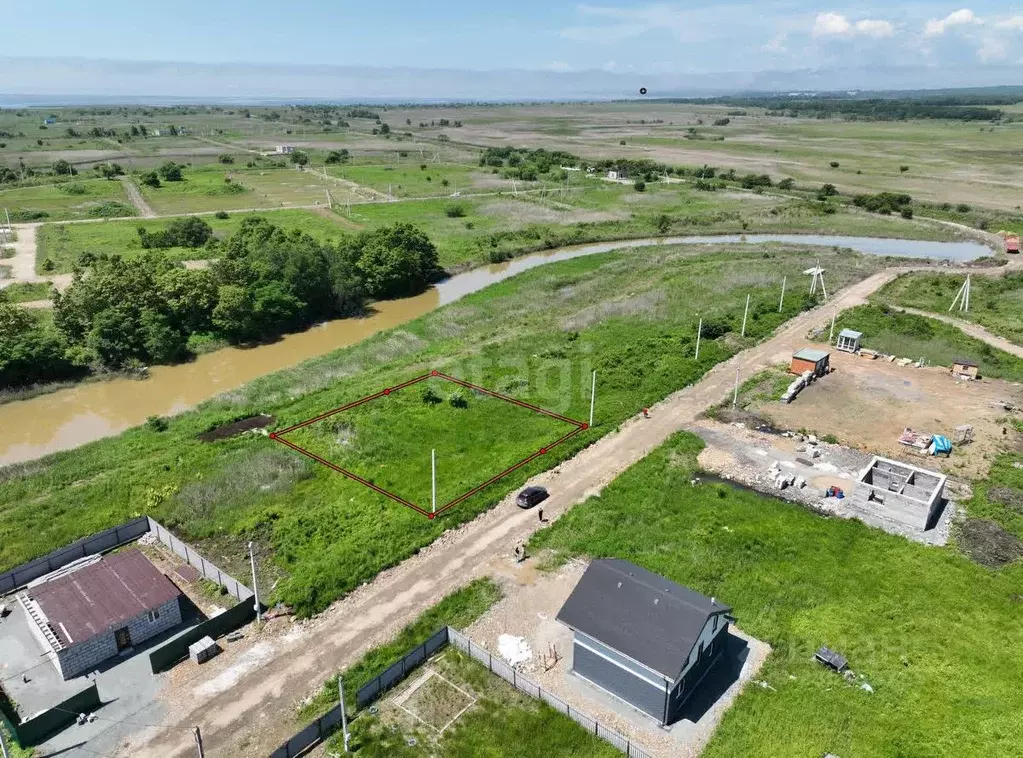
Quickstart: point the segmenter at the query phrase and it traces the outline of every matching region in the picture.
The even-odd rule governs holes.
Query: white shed
[[[855,353],[860,349],[860,341],[862,336],[861,332],[848,329],[844,329],[839,333],[835,348],[840,351]]]

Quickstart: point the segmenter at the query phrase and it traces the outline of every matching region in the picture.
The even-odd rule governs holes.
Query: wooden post
[[[745,338],[744,337],[746,328],[750,298],[751,296],[748,294],[747,296],[742,326],[741,337]]]
[[[782,286],[778,312],[781,313],[783,309],[784,300],[787,278],[788,277],[783,277],[783,282]]]
[[[696,344],[695,359],[698,360],[699,358],[699,353],[702,331],[702,317],[699,322],[698,329],[697,343]]]

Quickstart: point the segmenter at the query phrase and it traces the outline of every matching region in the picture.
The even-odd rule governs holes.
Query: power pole
[[[253,550],[253,542],[249,541],[248,546],[249,552],[253,586],[254,598],[254,607],[256,616],[257,624],[261,622],[261,612],[258,594],[258,589],[256,573]]]
[[[203,745],[200,728],[199,726],[195,726],[193,732],[198,751],[199,758],[205,758],[204,750]]]
[[[702,317],[699,322],[698,329],[697,341],[696,345],[695,358],[697,361],[699,358],[699,353],[702,331]]]
[[[431,452],[432,485],[432,513],[436,514],[436,461],[435,448]]]
[[[0,726],[0,750],[2,753],[3,758],[9,758],[9,755],[6,743],[4,734],[4,730],[2,726]]]
[[[748,293],[747,297],[744,314],[742,328],[741,333],[741,337],[744,337],[746,328],[750,298],[751,297]]]
[[[834,333],[837,314],[837,309],[834,313],[831,321],[831,325],[829,337],[829,345],[831,344],[834,338]]]
[[[596,373],[595,369],[592,374],[591,393],[591,397],[589,421],[589,427],[592,428],[594,421],[595,393]]]
[[[339,700],[341,712],[344,746],[344,750],[347,754],[349,751],[349,734],[347,724],[346,706],[345,704],[343,686],[342,676],[339,672],[338,678]]]
[[[970,281],[970,275],[968,275],[964,283],[957,293],[949,309],[949,312],[956,308],[958,302],[960,312],[968,312],[970,297],[971,282]]]
[[[778,312],[781,313],[783,309],[784,300],[787,277],[783,277],[783,282],[782,286]]]
[[[740,371],[738,367],[736,370],[735,387],[734,386],[733,404],[733,408],[737,408],[737,402],[739,389],[739,385]]]

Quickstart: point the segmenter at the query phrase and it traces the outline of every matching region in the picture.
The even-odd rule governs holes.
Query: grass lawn
[[[807,265],[811,253],[779,247],[689,249],[668,246],[575,259],[534,269],[361,343],[263,378],[171,419],[167,432],[143,427],[34,462],[0,469],[0,566],[9,567],[140,512],[150,513],[189,540],[234,538],[238,561],[245,562],[245,542],[252,538],[272,548],[274,564],[286,575],[273,594],[305,614],[315,611],[489,507],[534,474],[556,465],[636,412],[702,376],[711,366],[761,339],[807,304],[800,297],[787,298],[785,313],[775,313],[781,276],[794,280]],[[598,370],[598,424],[432,521],[257,434],[211,443],[198,442],[196,435],[220,424],[258,412],[276,415],[278,430],[433,368],[573,418],[588,419],[591,371]],[[381,448],[367,447],[362,469],[376,471],[399,460],[428,461],[430,447],[408,432]],[[820,254],[836,289],[875,271],[882,262],[872,257],[824,250]],[[698,314],[718,322],[722,336],[702,342],[699,362],[693,359]],[[473,479],[497,465],[499,447],[485,447]],[[746,293],[754,295],[746,339],[737,337]],[[437,425],[450,424],[447,434],[458,435],[467,416],[446,412]]]
[[[0,190],[0,207],[5,207],[9,210],[12,222],[43,220],[61,220],[131,216],[136,213],[129,201],[120,182],[101,179],[84,179],[59,184]]]
[[[455,192],[477,192],[501,189],[511,190],[513,186],[511,182],[491,174],[477,166],[450,164],[432,164],[428,155],[422,162],[414,151],[400,163],[392,165],[348,165],[327,167],[329,174],[369,187],[385,194],[390,190],[393,196],[399,198],[449,195]],[[519,181],[518,189],[525,189],[536,184]],[[425,163],[425,170],[419,167]]]
[[[0,298],[5,299],[9,302],[14,303],[20,303],[50,299],[52,292],[52,287],[49,283],[43,282],[18,282],[11,285],[0,291]]]
[[[1023,344],[1023,273],[1011,273],[1001,277],[976,276],[971,279],[970,311],[966,313],[956,310],[950,315],[978,324],[1016,344]],[[965,277],[927,273],[913,273],[901,276],[876,293],[872,299],[877,303],[911,308],[946,315]]]
[[[677,435],[613,482],[599,497],[589,499],[534,537],[533,548],[551,548],[564,555],[624,558],[732,605],[741,629],[775,648],[760,675],[770,688],[748,687],[725,717],[704,755],[708,758],[818,756],[970,756],[1017,755],[1023,740],[1018,683],[1023,675],[1023,628],[1018,623],[1023,572],[1020,562],[995,572],[973,564],[952,545],[942,548],[925,547],[851,521],[823,518],[791,504],[721,485],[690,485],[702,441],[687,432]],[[812,661],[813,652],[822,644],[840,651],[875,690],[871,695]]]
[[[866,305],[856,307],[839,314],[836,324],[836,333],[844,327],[863,332],[862,346],[900,357],[916,359],[923,357],[931,364],[950,366],[954,358],[967,358],[978,362],[982,376],[1023,383],[1023,359],[994,348],[979,340],[966,335],[956,326],[921,316],[890,311],[881,305]],[[977,277],[978,285],[985,277]]]
[[[264,199],[256,194],[242,177],[243,172],[228,169],[221,165],[197,167],[185,167],[182,181],[163,181],[160,187],[154,188],[140,183],[139,187],[145,200],[157,214],[176,214],[244,208],[263,207]],[[283,169],[267,169],[275,172]],[[232,181],[224,181],[230,176]]]
[[[56,274],[70,272],[79,255],[87,251],[97,255],[103,253],[130,256],[142,253],[137,230],[141,226],[151,232],[168,227],[170,219],[140,219],[136,221],[113,221],[91,224],[45,224],[37,232],[37,271],[41,274],[40,264],[47,258],[54,262]],[[294,209],[264,212],[257,214],[231,213],[227,219],[219,219],[210,214],[201,218],[213,228],[215,237],[223,239],[234,233],[246,217],[256,215],[267,219],[285,229],[299,229],[319,239],[326,240],[335,239],[345,234],[346,226],[342,219],[306,210]],[[208,254],[202,249],[175,247],[164,250],[165,255],[174,260],[192,260],[205,258]]]

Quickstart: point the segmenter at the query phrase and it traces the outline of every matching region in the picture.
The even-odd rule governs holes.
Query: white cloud
[[[1003,61],[1008,58],[1008,46],[1001,40],[993,38],[989,38],[984,40],[978,48],[976,52],[979,59],[984,62],[994,62]]]
[[[571,65],[566,62],[560,61],[552,61],[545,66],[544,68],[549,71],[562,73],[572,71]]]
[[[931,19],[926,23],[924,32],[925,36],[936,36],[944,34],[947,29],[952,27],[979,22],[972,10],[968,9],[961,9],[951,13],[943,19]]]
[[[1002,29],[1017,30],[1023,31],[1023,16],[1014,16],[1009,18],[998,21],[995,26]]]
[[[887,20],[875,19],[864,19],[854,22],[850,21],[846,16],[833,12],[819,14],[816,18],[812,32],[812,36],[816,38],[831,37],[848,37],[860,35],[878,38],[891,37],[895,31],[894,25]]]
[[[781,33],[771,38],[761,49],[764,52],[775,54],[787,52],[787,44],[786,46],[787,37],[787,33]]]
[[[839,36],[849,35],[853,31],[853,26],[845,16],[832,12],[817,15],[812,33],[814,37]]]
[[[893,36],[895,30],[893,24],[886,20],[863,19],[855,24],[857,32],[875,38],[885,38]]]

